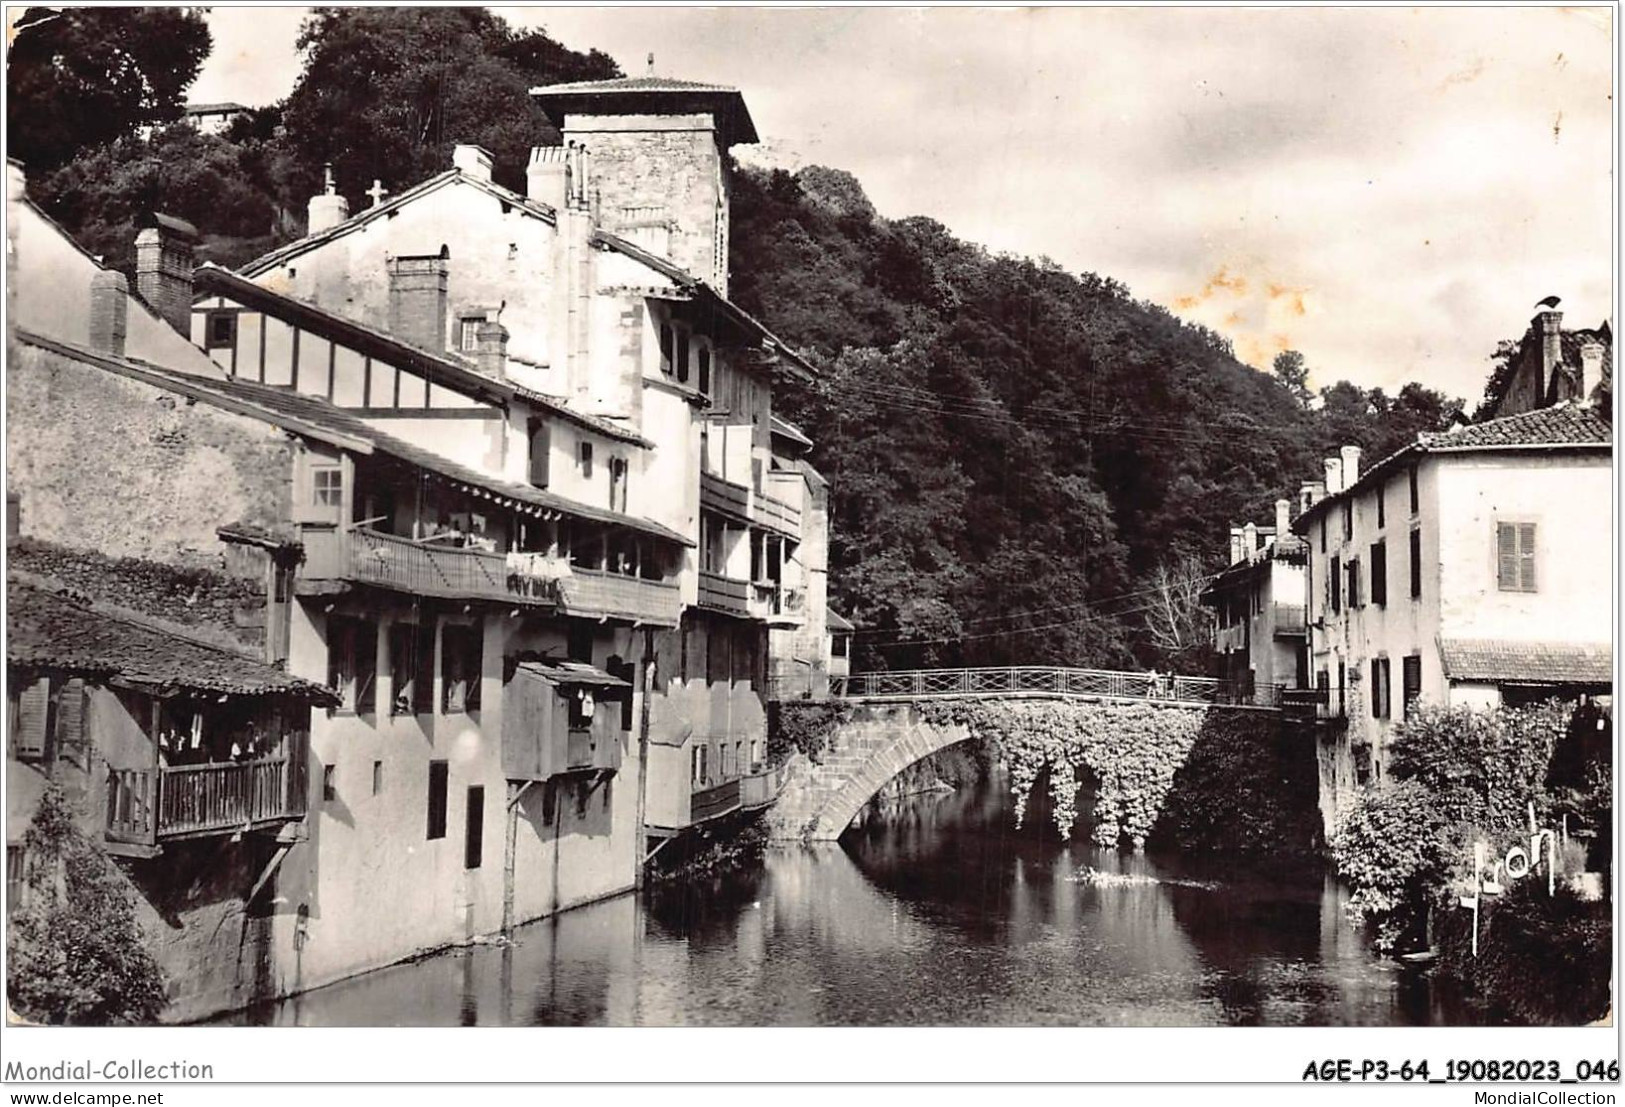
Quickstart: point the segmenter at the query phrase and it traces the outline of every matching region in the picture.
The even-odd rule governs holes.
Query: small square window
[[[315,470],[313,474],[313,505],[337,507],[342,506],[342,469],[327,467]]]
[[[237,330],[237,312],[215,312],[208,314],[205,341],[205,345],[207,349],[222,348],[229,348],[235,345]]]
[[[470,316],[459,319],[457,350],[468,353],[478,352],[478,330],[483,318],[479,316]]]
[[[593,474],[593,447],[591,442],[580,442],[579,447],[579,456],[582,475],[587,478],[591,478]]]

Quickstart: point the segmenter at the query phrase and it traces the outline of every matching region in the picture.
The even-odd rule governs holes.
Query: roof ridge
[[[50,594],[60,600],[79,606],[96,615],[181,639],[197,646],[276,668],[246,646],[226,644],[195,628],[117,604],[83,591],[60,579],[26,570],[8,567],[8,578],[20,585]]]

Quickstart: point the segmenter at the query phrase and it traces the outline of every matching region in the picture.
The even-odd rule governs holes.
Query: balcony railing
[[[701,506],[744,519],[749,519],[751,490],[748,486],[735,483],[713,473],[701,472]]]
[[[1152,673],[1039,667],[946,670],[882,671],[830,677],[830,694],[835,697],[903,700],[972,696],[987,697],[1049,695],[1053,696],[1269,706],[1279,706],[1279,685],[1261,685],[1243,690],[1231,682],[1214,678]]]
[[[750,600],[751,585],[748,581],[734,579],[717,573],[702,570],[699,574],[698,587],[698,602],[700,606],[746,618],[751,617]]]
[[[306,812],[305,769],[302,749],[297,757],[278,757],[239,762],[168,766],[152,769],[112,769],[109,775],[106,835],[112,841],[152,845],[167,839],[237,831],[250,827],[302,818]]]
[[[1274,608],[1274,634],[1279,635],[1303,635],[1306,629],[1304,605],[1276,604]]]
[[[774,483],[788,483],[769,481],[769,487],[757,492],[747,485],[739,484],[712,473],[701,473],[701,502],[704,507],[775,531],[799,541],[801,537],[802,515],[800,506],[792,499],[781,497],[771,488]]]
[[[691,792],[690,801],[690,823],[696,823],[722,816],[738,810],[758,810],[776,802],[787,770],[782,766],[776,769],[767,769],[727,781],[712,787]]]
[[[411,594],[459,599],[485,599],[528,604],[556,605],[559,601],[559,576],[566,570],[559,562],[537,554],[504,554],[474,549],[446,547],[362,528],[324,530],[306,527],[303,537],[307,553],[305,575],[314,579],[335,578],[359,581]]]
[[[617,617],[653,625],[674,626],[678,623],[681,607],[680,591],[675,582],[657,581],[601,571],[576,568],[559,582],[563,607],[569,614],[591,617]]]
[[[782,533],[797,540],[801,539],[802,515],[800,505],[781,498],[769,492],[764,492],[755,497],[752,519],[764,526]]]

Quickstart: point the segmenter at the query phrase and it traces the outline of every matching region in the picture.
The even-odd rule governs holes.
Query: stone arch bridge
[[[769,825],[775,839],[833,840],[839,837],[857,814],[888,781],[922,758],[973,737],[964,725],[938,726],[927,721],[915,706],[925,701],[956,699],[1073,699],[1112,704],[1146,704],[1173,711],[1206,710],[1216,705],[1278,711],[1283,697],[1278,685],[1257,686],[1243,699],[1228,682],[1216,679],[1151,673],[1040,667],[867,672],[831,680],[831,696],[863,708],[839,726],[817,764],[799,755],[793,758],[777,802],[769,815]]]

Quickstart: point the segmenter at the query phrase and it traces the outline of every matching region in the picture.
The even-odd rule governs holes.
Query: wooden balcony
[[[752,521],[785,535],[796,541],[801,541],[802,513],[799,504],[787,498],[781,498],[773,493],[772,484],[777,482],[770,482],[768,490],[754,497],[752,516]]]
[[[1301,636],[1306,633],[1305,610],[1304,605],[1276,604],[1274,608],[1274,635],[1279,636]]]
[[[333,529],[305,527],[303,535],[307,558],[303,575],[311,580],[337,579],[361,582],[410,594],[458,599],[488,599],[503,602],[556,606],[560,600],[559,575],[563,567],[555,568],[539,555],[510,555],[420,542],[363,528]]]
[[[798,542],[801,538],[802,513],[798,502],[791,498],[788,487],[781,496],[772,485],[790,483],[786,481],[768,481],[768,487],[761,491],[755,491],[749,486],[733,482],[712,473],[701,473],[701,505],[706,509],[780,533]]]
[[[698,587],[698,602],[699,606],[744,618],[752,617],[751,598],[752,586],[749,582],[728,577],[712,572],[702,570],[699,574]]]
[[[713,473],[701,472],[701,506],[744,521],[750,519],[750,506],[751,490],[748,486],[735,483]]]
[[[301,742],[296,755],[227,763],[168,766],[151,769],[110,769],[108,785],[106,838],[112,842],[153,848],[165,841],[214,834],[225,834],[302,819],[307,808],[304,750]]]
[[[677,626],[682,602],[676,582],[650,580],[595,570],[576,568],[558,582],[562,606],[569,615],[621,618],[648,625]]]
[[[712,787],[692,792],[690,799],[690,823],[699,823],[741,810],[750,811],[767,807],[776,801],[784,778],[784,768],[767,769],[727,781]]]

